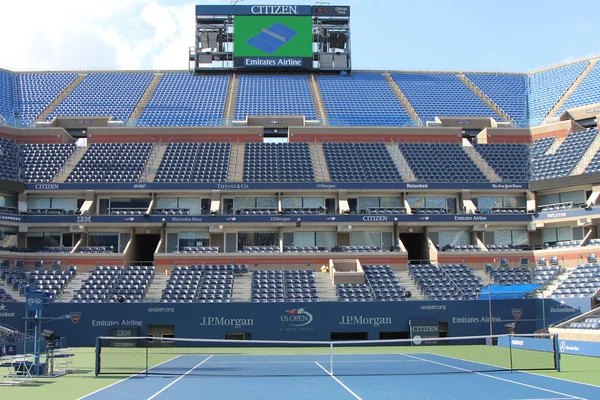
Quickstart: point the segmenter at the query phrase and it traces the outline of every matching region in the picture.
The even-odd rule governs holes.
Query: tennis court
[[[333,356],[328,348],[259,348],[231,348],[103,349],[102,371],[107,374],[122,374],[124,379],[80,398],[94,400],[141,399],[287,399],[397,399],[401,398],[438,399],[600,399],[600,387],[563,379],[560,372],[553,371],[553,354],[480,345],[456,346],[439,346],[419,347],[380,346],[338,348]],[[524,370],[546,370],[545,375],[530,372],[511,370],[509,365]],[[586,365],[571,364],[571,369],[587,369]],[[570,377],[578,371],[571,371],[562,376]],[[148,369],[140,368],[143,364],[151,364]],[[135,367],[139,373],[130,373]]]

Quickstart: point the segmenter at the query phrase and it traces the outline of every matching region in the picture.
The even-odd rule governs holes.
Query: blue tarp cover
[[[510,299],[519,299],[526,298],[528,294],[542,286],[539,284],[522,284],[504,285],[494,284],[492,285],[488,285],[481,290],[479,296],[479,300],[489,300],[491,292],[491,300]]]

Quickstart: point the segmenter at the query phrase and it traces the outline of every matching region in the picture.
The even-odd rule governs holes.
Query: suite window
[[[381,231],[357,231],[350,233],[350,246],[373,246],[381,248]]]
[[[39,250],[46,247],[59,247],[61,244],[61,232],[29,232],[27,235],[27,248],[31,250]]]
[[[251,246],[264,247],[279,246],[279,236],[278,232],[238,232],[238,250],[243,250],[247,246]]]
[[[201,247],[210,246],[210,232],[179,232],[179,248],[188,247]]]
[[[118,238],[118,233],[114,232],[96,232],[88,234],[88,246],[99,246],[97,247],[106,246],[113,246],[113,248],[117,249],[119,244],[118,243],[119,239]]]

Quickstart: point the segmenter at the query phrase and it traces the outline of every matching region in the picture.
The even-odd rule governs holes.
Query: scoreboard
[[[189,54],[190,68],[198,72],[205,70],[285,70],[350,71],[350,6],[239,5],[219,6],[197,5],[196,10],[196,30],[195,46],[191,48]]]

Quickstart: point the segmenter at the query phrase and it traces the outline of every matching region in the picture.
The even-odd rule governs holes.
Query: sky
[[[351,6],[352,69],[526,72],[572,60],[600,54],[600,41],[595,27],[600,10],[600,0],[413,0],[346,0],[329,4]],[[16,71],[27,70],[77,70],[188,69],[188,48],[194,44],[194,5],[199,4],[229,4],[229,0],[193,1],[159,0],[155,1],[139,0],[42,0],[16,1],[6,0],[0,6],[0,68]],[[314,4],[314,1],[262,0],[246,0],[240,4]]]

